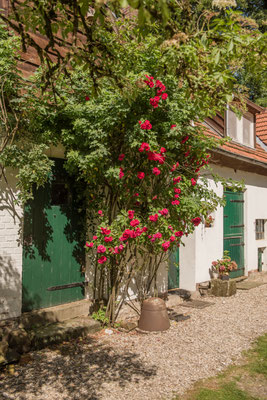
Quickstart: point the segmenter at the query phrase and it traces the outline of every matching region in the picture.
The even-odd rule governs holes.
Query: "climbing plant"
[[[87,53],[78,46],[78,53],[69,58],[63,69],[52,63],[47,69],[44,63],[28,83],[17,77],[21,85],[13,96],[18,125],[14,138],[0,154],[0,162],[3,167],[16,167],[21,202],[32,196],[32,184],[41,185],[46,181],[52,162],[44,153],[50,146],[63,145],[65,152],[65,167],[70,174],[87,211],[86,221],[88,234],[86,245],[91,267],[95,269],[94,279],[95,298],[106,303],[106,317],[113,323],[134,279],[141,302],[151,291],[157,293],[156,279],[158,270],[172,248],[181,245],[185,236],[191,233],[206,215],[222,202],[209,187],[207,177],[210,173],[207,167],[212,148],[218,144],[203,134],[203,122],[206,117],[223,110],[235,91],[242,106],[242,92],[234,73],[246,62],[252,70],[262,68],[264,38],[260,33],[244,29],[232,11],[226,9],[222,18],[216,13],[201,15],[196,30],[182,29],[182,11],[174,2],[170,2],[174,13],[169,25],[156,18],[160,11],[157,7],[153,19],[146,18],[143,23],[137,23],[134,18],[128,19],[123,16],[115,21],[100,24],[102,4],[92,26],[100,28],[91,37],[92,44]],[[34,28],[26,22],[31,17],[26,12],[24,22],[26,31]],[[45,22],[40,18],[33,19],[36,30]],[[25,46],[33,44],[26,34]],[[48,25],[44,25],[41,33],[46,33]],[[110,51],[104,51],[103,42]],[[59,6],[59,2],[50,3]]]

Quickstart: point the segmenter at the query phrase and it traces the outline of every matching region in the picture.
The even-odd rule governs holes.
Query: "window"
[[[265,222],[267,220],[261,219],[256,219],[256,240],[260,240],[265,238],[265,232],[264,228]]]
[[[244,144],[249,146],[254,147],[254,115],[248,112],[245,114],[244,114],[242,118],[243,122],[243,142]]]
[[[255,123],[255,118],[253,113],[247,112],[239,119],[235,113],[229,108],[227,111],[226,126],[226,134],[236,141],[247,146],[254,147],[254,141],[255,133],[254,135]]]

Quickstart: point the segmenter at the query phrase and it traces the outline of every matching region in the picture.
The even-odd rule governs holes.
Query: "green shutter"
[[[226,201],[226,204],[224,208],[224,250],[229,251],[229,257],[236,262],[238,266],[238,270],[230,272],[230,277],[232,278],[244,275],[244,200],[242,192],[233,192],[228,190],[224,193]]]
[[[169,257],[169,261],[168,278],[168,289],[172,289],[179,288],[179,247],[177,247],[170,253]]]

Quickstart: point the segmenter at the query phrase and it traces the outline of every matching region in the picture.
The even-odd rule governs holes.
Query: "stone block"
[[[218,297],[228,297],[233,295],[236,294],[236,283],[234,280],[230,280],[226,281],[219,279],[212,279],[211,282],[211,288],[210,293],[215,296]]]
[[[9,363],[14,363],[19,361],[20,359],[20,355],[16,350],[8,348],[10,349],[7,350],[6,357],[6,362]]]
[[[15,349],[17,352],[22,354],[27,352],[30,351],[31,347],[31,340],[27,332],[23,329],[17,329],[10,332],[8,340],[10,348]]]
[[[0,344],[0,355],[5,356],[6,353],[8,348],[8,342],[4,341],[1,341]]]
[[[127,330],[125,331],[130,331],[136,328],[138,324],[137,325],[137,321],[120,321],[119,324],[121,328]]]

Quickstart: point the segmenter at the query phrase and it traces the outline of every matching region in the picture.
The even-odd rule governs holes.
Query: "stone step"
[[[31,337],[31,349],[40,349],[46,347],[50,345],[59,343],[73,339],[79,337],[83,337],[89,334],[94,333],[101,329],[101,324],[97,321],[88,316],[83,316],[71,319],[65,321],[47,325],[28,331],[28,332]]]
[[[94,333],[101,329],[101,324],[88,316],[82,316],[59,322],[47,324],[40,326],[31,327],[31,329],[25,329],[21,328],[11,331],[6,339],[0,343],[0,368],[9,363],[19,361],[21,355],[33,350],[38,350],[49,346],[80,337],[85,337],[86,335]]]
[[[21,323],[25,329],[31,329],[32,326],[41,326],[48,323],[61,322],[74,318],[82,316],[88,316],[89,312],[89,309],[92,304],[90,300],[84,299],[86,300],[77,301],[69,303],[51,307],[27,312],[22,314],[20,320]]]

